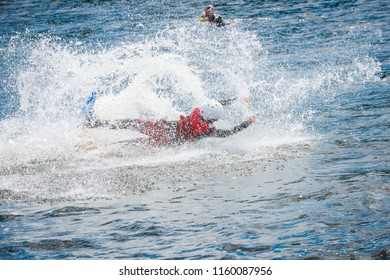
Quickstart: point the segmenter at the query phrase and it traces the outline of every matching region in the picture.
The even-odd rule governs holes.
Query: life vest
[[[203,12],[201,16],[200,17],[200,21],[214,22],[219,16],[216,14],[211,15],[213,16],[209,16],[205,13],[207,12]]]
[[[195,108],[192,113],[188,117],[180,116],[180,120],[178,121],[177,132],[177,136],[178,140],[182,142],[187,141],[192,141],[198,138],[202,134],[211,130],[209,123],[202,118],[200,114],[200,108]]]

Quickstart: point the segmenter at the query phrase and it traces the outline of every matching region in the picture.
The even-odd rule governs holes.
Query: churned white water
[[[341,22],[340,8],[317,4],[305,5],[249,4],[243,10],[237,0],[219,7],[226,20],[231,16],[231,24],[222,28],[212,28],[196,19],[203,6],[186,1],[174,7],[147,1],[137,5],[130,3],[73,4],[66,2],[52,4],[44,19],[30,19],[22,30],[12,29],[19,16],[9,17],[1,35],[2,107],[0,126],[0,209],[7,231],[0,234],[6,245],[0,247],[1,258],[243,258],[368,258],[377,251],[385,250],[389,223],[385,205],[389,200],[388,167],[388,83],[385,78],[388,65],[388,52],[378,50],[383,38],[388,38],[388,31],[379,24],[382,13],[366,21],[360,18],[364,11]],[[241,123],[250,115],[256,115],[256,122],[245,130],[229,138],[210,138],[176,147],[157,148],[134,140],[146,137],[132,130],[86,129],[80,126],[79,111],[93,91],[98,92],[94,112],[103,119],[137,118],[177,120],[208,99],[220,100],[238,97],[238,101],[226,107],[223,118],[215,124],[219,128],[230,128]],[[44,249],[27,252],[30,243],[23,243],[26,234]],[[345,235],[350,237],[349,249],[339,251]],[[63,239],[76,244],[68,247],[56,246]],[[183,19],[171,9],[184,9]],[[141,17],[140,10],[147,13],[152,20]],[[32,8],[36,13],[45,8],[38,5]],[[40,237],[42,227],[47,233],[46,237]],[[369,241],[373,229],[376,241]],[[363,4],[353,4],[359,12]]]

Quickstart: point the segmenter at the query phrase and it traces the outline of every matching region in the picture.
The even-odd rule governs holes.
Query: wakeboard
[[[90,121],[93,116],[93,110],[96,99],[96,92],[92,92],[91,96],[89,97],[87,101],[82,107],[78,117],[81,123],[81,125],[84,125]]]

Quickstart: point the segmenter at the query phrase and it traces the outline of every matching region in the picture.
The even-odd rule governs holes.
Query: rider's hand
[[[251,96],[247,96],[243,98],[242,101],[244,103],[250,104],[251,102]]]
[[[251,124],[256,121],[256,117],[257,116],[253,115],[249,117],[248,117],[247,121],[250,125]]]

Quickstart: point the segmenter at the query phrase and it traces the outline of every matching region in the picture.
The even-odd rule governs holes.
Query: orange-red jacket
[[[178,140],[182,142],[187,141],[192,141],[198,139],[201,134],[211,131],[210,124],[201,117],[199,108],[195,108],[192,113],[188,117],[180,116],[180,120],[178,121],[177,130],[177,136]]]

